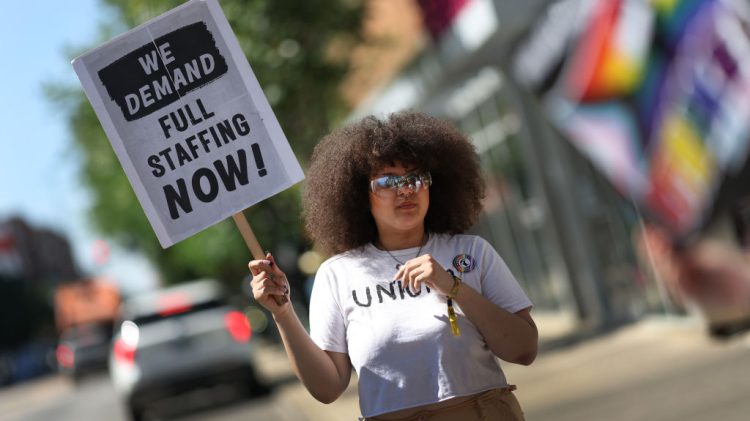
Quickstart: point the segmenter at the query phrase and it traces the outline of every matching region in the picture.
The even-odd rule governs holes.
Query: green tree
[[[304,166],[317,140],[348,112],[338,88],[349,67],[348,54],[340,54],[359,42],[363,8],[359,0],[222,0],[221,5],[297,156]],[[153,260],[168,284],[198,277],[211,276],[235,282],[247,273],[245,263],[250,255],[232,221],[224,221],[166,250],[162,250],[89,103],[80,88],[51,83],[47,87],[48,97],[67,113],[73,141],[82,161],[82,181],[94,194],[90,214],[93,226],[103,234],[128,247],[139,249]],[[270,251],[281,245],[297,246],[303,243],[299,199],[299,185],[253,207],[246,213],[261,244]],[[101,0],[111,14],[109,20],[102,25],[102,38],[68,55],[73,56],[182,3],[174,0]]]

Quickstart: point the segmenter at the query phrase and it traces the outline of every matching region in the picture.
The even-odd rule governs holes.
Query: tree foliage
[[[346,49],[358,42],[362,18],[362,4],[357,0],[323,0],[309,1],[287,0],[221,0],[221,5],[297,156],[304,166],[317,140],[348,112],[337,89],[349,66],[347,55],[335,50]],[[216,277],[233,282],[245,275],[249,253],[232,221],[224,221],[167,249],[162,250],[89,103],[79,88],[52,83],[47,86],[48,97],[66,111],[74,145],[82,157],[82,181],[94,194],[90,214],[94,226],[103,234],[128,247],[139,249],[155,262],[167,284],[204,276]],[[253,207],[246,213],[261,244],[268,249],[298,247],[303,243],[300,216],[299,185]],[[101,38],[79,49],[77,53],[93,47],[117,34],[144,22],[182,3],[175,0],[101,0],[110,12],[110,19],[102,25]]]

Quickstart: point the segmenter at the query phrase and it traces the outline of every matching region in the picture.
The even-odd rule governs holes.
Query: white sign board
[[[304,175],[221,9],[216,0],[192,0],[74,59],[73,66],[91,103],[162,246],[167,247],[285,189],[302,180]]]

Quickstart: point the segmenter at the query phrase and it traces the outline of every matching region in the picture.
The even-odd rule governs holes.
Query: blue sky
[[[12,215],[21,216],[34,226],[52,229],[68,237],[79,265],[89,273],[110,275],[129,289],[139,289],[154,283],[154,276],[142,258],[119,250],[113,250],[111,261],[103,266],[94,265],[91,258],[91,245],[98,237],[88,226],[85,211],[89,198],[79,181],[79,158],[73,149],[63,110],[58,110],[44,97],[42,82],[53,81],[80,86],[66,54],[67,47],[90,45],[97,41],[98,27],[106,11],[97,0],[78,0],[64,1],[45,0],[5,2],[6,18],[0,28],[0,42],[3,57],[0,66],[3,84],[0,105],[0,203],[0,221]]]

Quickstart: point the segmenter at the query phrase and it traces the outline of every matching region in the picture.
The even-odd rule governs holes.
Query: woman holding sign
[[[310,303],[310,332],[309,336],[288,302],[280,305],[272,297],[287,293],[286,278],[269,253],[266,260],[250,261],[254,298],[272,312],[294,370],[309,391],[320,402],[334,402],[348,386],[352,365],[358,374],[360,408],[366,420],[428,419],[433,420],[524,419],[521,409],[496,359],[527,365],[536,358],[538,334],[530,313],[531,303],[497,252],[481,237],[461,234],[472,226],[480,211],[484,187],[477,157],[470,142],[450,124],[420,113],[402,112],[383,120],[369,117],[356,124],[332,132],[316,146],[309,169],[303,202],[307,229],[317,246],[335,255],[322,264],[316,275]]]

